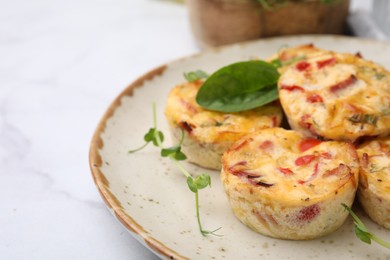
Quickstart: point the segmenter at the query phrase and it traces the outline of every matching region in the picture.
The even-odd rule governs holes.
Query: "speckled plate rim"
[[[102,172],[101,169],[103,161],[99,152],[103,148],[104,144],[101,136],[106,127],[107,120],[111,118],[115,111],[121,104],[122,97],[127,96],[133,96],[134,90],[143,86],[145,82],[153,79],[154,77],[162,75],[167,68],[169,64],[175,63],[184,59],[189,59],[203,54],[219,52],[234,46],[244,46],[250,44],[254,44],[260,41],[264,43],[273,41],[283,39],[287,42],[291,40],[307,38],[314,39],[328,39],[356,41],[370,43],[390,43],[386,42],[369,39],[363,39],[349,36],[329,35],[301,35],[297,36],[293,36],[275,37],[245,42],[213,48],[171,61],[155,68],[146,73],[134,81],[123,90],[114,100],[103,115],[98,124],[91,140],[89,154],[89,162],[90,168],[94,182],[98,190],[106,205],[112,213],[129,232],[141,243],[158,256],[171,259],[188,259],[177,252],[166,246],[162,243],[148,234],[149,233],[129,215],[124,210],[119,200],[113,194],[110,190],[109,182]]]

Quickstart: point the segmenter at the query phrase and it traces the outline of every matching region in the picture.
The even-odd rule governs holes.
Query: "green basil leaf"
[[[283,66],[282,61],[281,63],[280,59],[275,59],[271,61],[271,63],[274,67],[279,68]]]
[[[278,98],[277,89],[276,85],[280,75],[277,70],[273,65],[263,61],[248,61],[235,63],[222,68],[211,75],[204,83],[197,93],[196,100],[199,105],[207,109],[225,112],[237,112],[247,110],[272,102]]]

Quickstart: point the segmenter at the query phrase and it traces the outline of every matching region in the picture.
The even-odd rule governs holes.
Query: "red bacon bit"
[[[301,180],[298,180],[298,184],[302,184],[300,185],[305,184],[305,181]]]
[[[326,159],[332,159],[332,155],[331,154],[327,152],[324,152],[320,154],[320,156]]]
[[[359,52],[358,52],[354,55],[359,58],[363,58],[362,54]]]
[[[238,162],[228,168],[228,171],[230,171],[234,168],[238,166],[243,166],[247,165],[247,161],[242,161]]]
[[[321,61],[317,61],[317,67],[320,69],[326,66],[328,66],[333,65],[336,61],[336,60],[333,56],[332,58],[325,60]]]
[[[188,132],[189,133],[191,133],[193,129],[194,127],[195,129],[195,126],[184,121],[179,124],[181,128]]]
[[[334,93],[349,87],[354,84],[357,80],[356,76],[354,75],[352,75],[346,79],[345,80],[338,83],[330,87],[330,91],[333,93]]]
[[[282,84],[281,89],[289,91],[299,91],[303,92],[305,91],[302,87],[295,85],[283,85]]]
[[[314,48],[314,44],[312,43],[307,43],[309,44],[302,45],[302,47],[309,48]]]
[[[268,188],[269,187],[273,186],[275,184],[271,184],[265,183],[261,181],[257,181],[257,182],[251,184],[255,184],[256,186],[260,186]]]
[[[367,153],[363,153],[361,163],[362,163],[362,167],[365,168],[368,166],[369,162],[369,157]]]
[[[279,59],[282,61],[286,61],[292,58],[294,58],[290,56],[288,52],[284,51],[281,53],[280,52]]]
[[[230,150],[235,151],[237,151],[242,148],[253,140],[252,138],[248,138],[250,139],[246,139],[240,143],[236,145],[233,145],[230,149]]]
[[[300,151],[303,152],[307,150],[320,144],[321,142],[320,140],[312,138],[308,138],[308,139],[301,140],[299,144],[298,145]]]
[[[268,140],[263,142],[262,142],[259,147],[260,148],[265,150],[266,149],[272,148],[273,146],[273,142],[272,142]]]
[[[298,166],[303,166],[308,164],[316,158],[316,156],[314,155],[305,155],[300,157],[295,160],[295,165]]]
[[[354,105],[349,103],[346,103],[344,104],[346,108],[347,109],[353,112],[353,113],[362,114],[364,113],[364,110]]]
[[[328,177],[333,175],[337,175],[346,176],[350,175],[351,171],[350,167],[346,166],[346,165],[341,163],[339,166],[331,170],[328,170],[325,174],[324,172],[323,177]]]
[[[271,120],[272,120],[273,127],[277,127],[278,123],[277,121],[278,121],[276,116],[272,116]]]
[[[185,110],[187,110],[193,113],[197,113],[198,112],[196,108],[190,103],[183,99],[180,99],[181,104],[187,109]]]
[[[312,174],[305,182],[305,183],[309,182],[313,180],[317,177],[319,170],[319,165],[317,162],[314,167],[314,170]]]
[[[288,168],[282,168],[280,167],[277,169],[285,175],[292,175],[295,173]]]
[[[310,63],[306,62],[307,61],[303,61],[296,64],[296,69],[300,71],[303,71],[309,68],[310,67]]]
[[[386,144],[386,142],[379,142],[380,147],[380,151],[385,155],[388,154],[389,156],[390,149],[390,145]]]
[[[247,170],[242,167],[239,166],[243,166],[247,165],[247,161],[240,161],[233,165],[228,168],[228,172],[232,173],[232,174],[240,177],[245,176],[251,175],[250,174],[250,173],[246,171]]]
[[[315,103],[323,103],[323,100],[321,96],[317,94],[313,94],[309,96],[308,96],[306,100],[308,101],[306,102]]]
[[[251,173],[246,176],[249,183],[256,186],[260,186],[268,188],[269,187],[273,186],[274,184],[265,183],[265,182],[257,180],[257,178],[261,177],[262,175],[258,174],[260,175],[253,175],[253,173]]]
[[[301,118],[299,123],[302,127],[310,130],[311,132],[312,130],[312,124],[306,121],[312,117],[308,114],[304,114]]]
[[[320,211],[321,211],[320,207],[316,204],[309,206],[304,208],[300,210],[297,216],[297,220],[302,221],[310,221],[312,220],[319,215]]]

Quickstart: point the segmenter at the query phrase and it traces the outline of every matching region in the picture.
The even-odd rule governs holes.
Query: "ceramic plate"
[[[354,53],[359,52],[367,59],[373,60],[390,69],[390,44],[386,43],[338,36],[302,36],[273,38],[219,48],[181,59],[159,67],[142,76],[123,91],[110,106],[99,124],[93,137],[90,152],[90,164],[94,181],[105,202],[115,216],[137,239],[160,257],[175,259],[257,259],[261,257],[272,259],[390,259],[389,251],[376,245],[367,245],[357,240],[353,232],[353,224],[350,217],[339,230],[328,236],[309,241],[291,241],[272,239],[253,232],[236,219],[231,210],[219,179],[219,173],[184,163],[187,168],[195,175],[207,172],[212,176],[212,187],[200,191],[201,214],[203,226],[207,229],[222,227],[219,232],[223,237],[208,236],[204,237],[198,232],[194,203],[194,194],[188,190],[185,179],[171,161],[160,157],[158,149],[151,145],[136,154],[128,154],[128,150],[136,148],[143,144],[143,136],[153,124],[152,111],[152,103],[156,102],[158,127],[168,136],[167,124],[163,113],[167,95],[171,88],[184,81],[183,72],[193,71],[199,69],[210,72],[230,63],[256,58],[265,58],[276,52],[281,46],[314,43],[316,46],[337,51]],[[390,241],[390,231],[384,229],[375,224],[358,211],[370,230]],[[170,145],[170,140],[166,140],[166,145]]]

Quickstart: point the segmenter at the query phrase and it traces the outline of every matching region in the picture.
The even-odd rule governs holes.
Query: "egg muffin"
[[[173,138],[177,143],[181,138],[183,132],[184,134],[184,140],[182,144],[182,150],[186,155],[189,161],[203,167],[217,170],[221,170],[221,157],[223,153],[234,142],[246,134],[265,128],[279,126],[282,119],[282,110],[279,102],[274,102],[261,107],[246,111],[233,113],[225,113],[207,110],[198,105],[195,100],[196,95],[203,82],[199,80],[192,82],[187,82],[177,86],[172,89],[167,99],[165,114],[172,133]]]
[[[316,50],[288,66],[284,67],[278,83],[279,98],[291,128],[299,131],[309,136],[335,140],[353,142],[362,136],[385,136],[390,134],[390,73],[378,64],[362,59],[360,55],[344,54],[316,49]]]
[[[358,184],[359,164],[356,151],[352,145],[344,142],[330,141],[323,141],[305,137],[295,131],[278,128],[269,128],[247,135],[233,144],[223,155],[222,162],[221,179],[233,211],[237,218],[251,229],[266,236],[283,239],[300,240],[312,239],[331,233],[342,225],[348,214],[340,204],[344,203],[351,207]]]
[[[390,230],[390,137],[368,141],[359,146],[357,149],[361,164],[358,194],[359,201],[365,211],[372,220]]]

